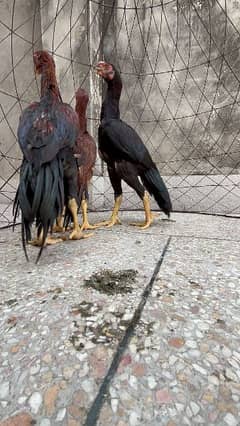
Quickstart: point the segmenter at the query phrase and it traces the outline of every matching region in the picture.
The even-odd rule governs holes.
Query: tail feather
[[[159,206],[167,216],[170,216],[170,212],[172,211],[172,206],[170,198],[169,193],[165,184],[156,167],[148,170],[144,172],[141,176],[144,185],[150,194],[154,197],[156,201]]]
[[[48,163],[43,164],[40,168],[36,169],[32,163],[25,161],[23,162],[20,177],[20,181],[14,203],[14,219],[15,221],[19,210],[21,210],[22,218],[22,242],[25,255],[28,261],[26,249],[26,244],[31,238],[31,225],[36,222],[38,237],[43,231],[43,238],[42,245],[37,258],[37,262],[41,255],[48,232],[52,227],[57,216],[61,215],[64,205],[64,194],[63,171],[63,164],[59,155],[55,159]]]

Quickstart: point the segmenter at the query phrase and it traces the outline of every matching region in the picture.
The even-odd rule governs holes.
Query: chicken
[[[96,72],[107,82],[107,90],[105,98],[102,105],[98,138],[99,156],[106,162],[109,176],[114,192],[115,202],[112,214],[110,219],[97,225],[107,226],[110,227],[121,222],[119,221],[118,214],[122,199],[122,190],[121,181],[123,180],[136,191],[140,198],[142,199],[145,213],[145,221],[139,224],[135,222],[133,225],[140,226],[142,230],[147,228],[151,225],[154,216],[151,211],[150,206],[150,202],[148,193],[154,197],[159,206],[168,217],[172,209],[170,197],[167,189],[160,174],[147,149],[139,136],[133,128],[120,119],[119,101],[121,96],[122,86],[120,75],[116,68],[111,64],[101,61],[96,65]]]
[[[80,230],[94,229],[97,227],[89,224],[88,220],[87,211],[89,195],[88,192],[88,186],[93,174],[93,169],[95,164],[96,158],[96,147],[95,143],[93,139],[87,130],[87,123],[86,112],[87,106],[89,99],[87,92],[83,89],[79,88],[76,93],[76,105],[75,110],[78,116],[79,122],[80,132],[75,144],[74,149],[74,155],[77,160],[78,168],[78,184],[79,198],[81,201],[81,206],[83,218],[83,222]]]
[[[36,262],[40,259],[43,247],[47,244],[55,244],[63,239],[54,239],[47,236],[49,230],[51,231],[56,218],[60,216],[64,206],[67,206],[66,217],[71,216],[75,227],[68,238],[77,239],[83,238],[78,221],[77,213],[78,209],[77,164],[72,151],[79,132],[79,126],[77,114],[68,104],[63,103],[58,87],[55,72],[55,64],[51,55],[45,51],[34,52],[33,58],[36,73],[41,75],[41,93],[40,102],[33,103],[22,112],[18,128],[18,141],[23,154],[20,176],[20,181],[14,203],[14,221],[20,209],[22,216],[22,240],[24,252],[27,259],[26,243],[28,242],[41,247]],[[35,222],[37,230],[37,238],[31,242],[31,226]]]

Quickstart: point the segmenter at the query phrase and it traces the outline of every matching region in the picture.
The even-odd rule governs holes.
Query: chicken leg
[[[70,211],[72,215],[73,221],[73,230],[71,233],[69,237],[70,240],[78,240],[88,238],[92,236],[93,234],[94,233],[87,234],[83,234],[83,233],[79,225],[77,211],[78,213],[78,206],[76,200],[73,198],[69,200],[68,205]]]
[[[130,225],[140,227],[141,230],[146,229],[150,226],[153,221],[153,220],[156,215],[151,212],[150,205],[150,201],[148,193],[145,191],[143,199],[143,203],[145,214],[145,222],[139,223],[130,223]]]
[[[83,222],[81,226],[81,231],[86,230],[95,229],[99,226],[97,225],[93,225],[89,224],[88,219],[87,209],[88,205],[87,204],[87,200],[85,199],[83,199],[81,203],[81,207],[83,219]]]
[[[109,227],[111,227],[117,224],[121,224],[121,222],[118,216],[118,213],[121,205],[122,199],[122,195],[119,196],[115,198],[115,202],[111,217],[110,219],[96,224],[95,226],[98,227],[104,226]]]
[[[43,230],[41,230],[40,235],[36,238],[30,241],[29,240],[29,244],[33,245],[34,246],[41,247],[43,242]],[[49,245],[54,245],[63,241],[63,239],[59,238],[54,238],[49,236],[45,238],[44,246]]]

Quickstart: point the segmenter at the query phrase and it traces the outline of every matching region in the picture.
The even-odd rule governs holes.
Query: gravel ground
[[[110,229],[99,229],[91,239],[69,242],[46,248],[38,265],[33,264],[38,250],[30,246],[29,253],[31,262],[27,263],[21,249],[19,228],[14,234],[11,230],[1,230],[0,337],[0,426],[24,426],[35,424],[40,426],[115,425],[119,426],[152,425],[240,425],[240,419],[240,285],[239,253],[240,249],[239,220],[235,219],[188,214],[173,214],[173,222],[156,219],[152,227],[144,231],[128,226],[129,222],[142,218],[142,213],[124,212],[121,216],[124,224]],[[90,214],[91,222],[102,220],[107,214]]]

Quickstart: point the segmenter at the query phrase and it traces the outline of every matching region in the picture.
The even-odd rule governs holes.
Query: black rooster
[[[37,259],[39,260],[44,245],[56,243],[63,240],[47,237],[48,231],[52,229],[56,218],[60,216],[65,204],[67,208],[66,215],[72,216],[74,227],[69,239],[78,239],[83,238],[79,225],[77,216],[78,204],[77,165],[73,152],[74,145],[79,132],[78,116],[70,106],[63,102],[58,88],[55,71],[55,64],[51,55],[45,51],[39,51],[34,53],[33,57],[36,74],[41,74],[41,95],[40,102],[33,103],[22,112],[18,128],[18,141],[23,154],[23,161],[21,166],[20,181],[14,203],[14,212],[15,220],[20,208],[22,215],[22,239],[24,251],[27,259],[26,242],[30,242],[41,247]],[[35,221],[37,229],[37,239],[31,242],[31,226]]]
[[[144,229],[148,228],[154,219],[150,209],[150,203],[148,194],[153,195],[156,201],[165,214],[169,216],[172,209],[171,203],[168,191],[161,177],[157,168],[144,144],[134,129],[120,119],[119,102],[122,89],[122,84],[120,76],[118,72],[112,64],[101,61],[97,64],[96,69],[97,73],[107,82],[107,92],[101,110],[101,122],[99,128],[99,153],[101,157],[107,164],[108,171],[110,180],[114,190],[115,204],[110,220],[103,222],[98,225],[112,226],[120,222],[118,217],[118,213],[122,199],[122,193],[121,180],[123,180],[136,191],[139,196],[143,201],[145,216],[145,222],[141,224],[133,224]]]

